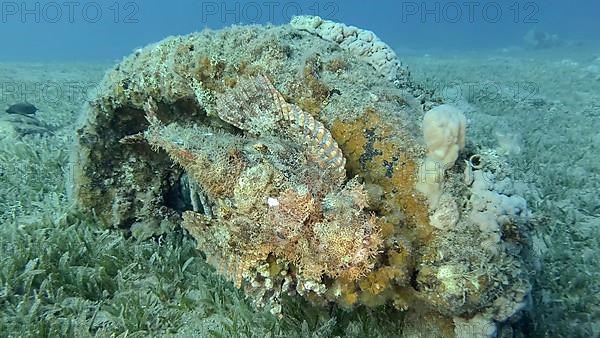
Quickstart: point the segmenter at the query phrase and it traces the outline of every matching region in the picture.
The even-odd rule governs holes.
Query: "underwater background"
[[[374,31],[380,38],[399,50],[407,49],[457,51],[524,47],[522,39],[529,30],[534,28],[549,34],[556,34],[567,42],[578,43],[597,40],[599,24],[595,16],[600,9],[598,1],[582,0],[569,4],[559,0],[535,1],[518,0],[512,1],[380,1],[372,5],[359,0],[340,1],[205,1],[183,0],[171,3],[154,0],[145,1],[85,2],[69,1],[43,2],[27,0],[17,2],[3,1],[0,37],[6,45],[0,55],[5,61],[34,60],[113,60],[122,58],[133,49],[161,39],[169,35],[186,34],[206,28],[216,29],[234,24],[285,24],[295,15],[318,15],[325,19],[337,21]]]
[[[444,337],[600,337],[600,223],[600,41],[599,1],[379,1],[176,1],[1,1],[0,7],[0,150],[0,337],[92,336],[121,337],[174,336],[185,337]],[[144,69],[134,61],[137,55],[149,55],[152,44],[174,35],[185,35],[207,29],[214,32],[233,25],[287,25],[294,16],[312,15],[372,32],[393,50],[412,81],[407,88],[422,90],[431,101],[459,107],[467,121],[467,146],[461,150],[457,167],[477,152],[498,154],[504,174],[515,182],[507,196],[523,196],[531,215],[515,236],[504,229],[502,240],[522,240],[523,265],[514,270],[527,276],[529,295],[507,320],[489,320],[499,328],[458,331],[460,320],[454,319],[444,331],[445,320],[426,316],[417,321],[402,305],[360,299],[352,308],[346,303],[324,305],[307,297],[283,297],[281,318],[258,306],[197,251],[197,239],[179,226],[148,230],[137,220],[116,225],[121,211],[109,207],[109,221],[100,212],[105,201],[90,199],[98,208],[73,208],[74,153],[85,158],[91,148],[105,157],[115,150],[97,140],[120,133],[144,119],[121,125],[111,119],[119,104],[102,102],[117,97],[118,69]],[[349,148],[355,130],[344,134],[326,109],[315,129],[328,130],[348,159],[347,171],[355,173]],[[214,53],[228,52],[234,61],[258,45],[215,44]],[[272,64],[273,71],[281,69],[281,82],[273,81],[289,102],[293,96],[284,64]],[[349,87],[343,93],[356,95],[338,105],[343,108],[354,102],[357,106],[373,98]],[[97,168],[112,168],[123,159],[95,157]],[[106,112],[106,123],[85,130],[97,112]],[[215,80],[219,64],[207,59],[207,74],[199,74]],[[300,38],[284,34],[278,43],[298,48]],[[163,130],[155,136],[154,148],[172,142]],[[351,72],[330,83],[359,81],[361,77]],[[421,115],[408,115],[406,126],[420,126]],[[319,53],[325,61],[337,54],[325,49]],[[471,309],[460,315],[470,320],[478,313]],[[174,156],[168,167],[186,166]],[[336,79],[331,71],[314,79]],[[447,174],[458,180],[462,167]],[[85,102],[101,102],[96,112]],[[345,67],[330,61],[324,68],[341,68]],[[406,285],[426,283],[407,277]],[[293,101],[310,113],[310,104],[303,104]],[[439,317],[456,315],[450,309]],[[245,127],[233,123],[238,134]],[[414,132],[418,144],[421,130]]]

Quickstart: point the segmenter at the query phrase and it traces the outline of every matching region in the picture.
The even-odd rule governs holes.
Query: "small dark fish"
[[[12,105],[7,109],[6,110],[7,113],[12,114],[29,115],[33,115],[39,110],[34,105],[29,103],[24,102],[22,103],[17,103]]]

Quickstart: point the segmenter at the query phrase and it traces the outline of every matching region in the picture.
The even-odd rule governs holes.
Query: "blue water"
[[[471,50],[517,46],[521,44],[523,35],[533,27],[557,35],[566,40],[577,42],[598,39],[600,31],[600,0],[563,1],[559,0],[530,1],[522,0],[471,1],[378,1],[374,3],[356,0],[342,1],[212,1],[182,0],[170,2],[157,0],[111,1],[4,1],[0,2],[0,61],[82,61],[119,59],[135,48],[161,39],[169,35],[185,34],[208,27],[216,29],[236,23],[281,24],[289,21],[290,17],[297,14],[312,15],[317,14],[325,18],[373,30],[385,41],[396,48]]]

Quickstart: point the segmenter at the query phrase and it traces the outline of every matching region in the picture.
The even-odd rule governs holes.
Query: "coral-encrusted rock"
[[[324,20],[317,16],[298,16],[293,18],[290,23],[292,27],[310,32],[330,41],[337,43],[343,48],[360,57],[373,67],[379,74],[400,87],[408,84],[408,70],[402,66],[393,49],[386,44],[376,36],[373,32],[340,23]]]
[[[278,299],[283,294],[299,294],[317,303],[336,302],[348,308],[358,305],[374,306],[389,303],[415,317],[424,314],[433,319],[426,324],[441,332],[479,313],[487,320],[501,310],[503,321],[521,308],[516,305],[528,288],[517,244],[502,245],[502,237],[492,253],[477,245],[482,236],[467,202],[471,188],[455,175],[462,172],[463,157],[445,171],[448,176],[440,187],[443,198],[438,214],[432,214],[425,197],[416,190],[419,167],[426,154],[420,123],[426,111],[437,104],[425,90],[412,82],[389,47],[362,30],[351,27],[348,34],[370,43],[370,52],[319,37],[319,32],[297,26],[293,25],[236,27],[169,38],[136,51],[108,72],[84,111],[73,154],[73,198],[78,209],[91,210],[108,225],[127,229],[144,237],[181,226],[188,230],[220,274],[245,288],[257,305],[270,304],[273,314],[282,311]],[[508,222],[502,232],[516,238],[524,227]],[[332,32],[347,27],[329,22]]]
[[[262,128],[262,137],[248,138],[223,133],[200,126],[163,125],[155,115],[155,107],[149,103],[147,110],[150,125],[144,136],[151,146],[165,150],[204,191],[211,202],[202,216],[199,210],[185,211],[183,225],[196,238],[199,248],[217,265],[228,264],[228,276],[239,288],[244,277],[251,279],[258,273],[257,269],[270,255],[280,259],[279,264],[294,264],[296,268],[291,280],[296,286],[301,281],[319,284],[322,278],[343,278],[354,281],[372,271],[382,243],[377,218],[365,212],[366,194],[362,186],[352,179],[344,185],[339,175],[344,175],[343,160],[335,159],[342,155],[333,139],[329,144],[323,141],[323,135],[331,136],[321,124],[308,115],[306,124],[313,128],[298,128],[296,120],[290,120],[289,113],[295,110],[301,112],[298,107],[285,103],[280,95],[263,75],[254,79],[240,79],[235,90],[229,90],[223,93],[231,99],[216,108],[220,117],[226,110],[230,120],[240,127],[259,126],[254,119],[269,120],[255,113],[259,109],[280,124],[279,128]],[[237,113],[231,112],[232,106],[237,106]],[[322,147],[328,148],[323,152],[317,149]],[[332,157],[325,154],[339,154]]]

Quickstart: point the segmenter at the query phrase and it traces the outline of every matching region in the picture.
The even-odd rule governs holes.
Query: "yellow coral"
[[[384,267],[370,273],[364,278],[359,281],[359,285],[362,290],[370,293],[374,295],[378,295],[390,286],[390,281],[394,276],[394,270],[390,267]]]
[[[401,210],[406,217],[403,221],[409,226],[414,226],[420,229],[419,237],[427,238],[431,231],[428,220],[428,210],[426,204],[415,190],[417,167],[416,160],[418,156],[414,154],[414,150],[410,149],[411,145],[402,146],[399,142],[394,142],[392,138],[393,128],[380,118],[375,110],[367,110],[363,116],[355,121],[347,122],[336,120],[333,125],[333,136],[338,142],[347,159],[347,167],[352,175],[358,175],[364,178],[366,182],[377,184],[384,188],[384,207],[380,211],[382,215],[391,215],[394,211]]]

